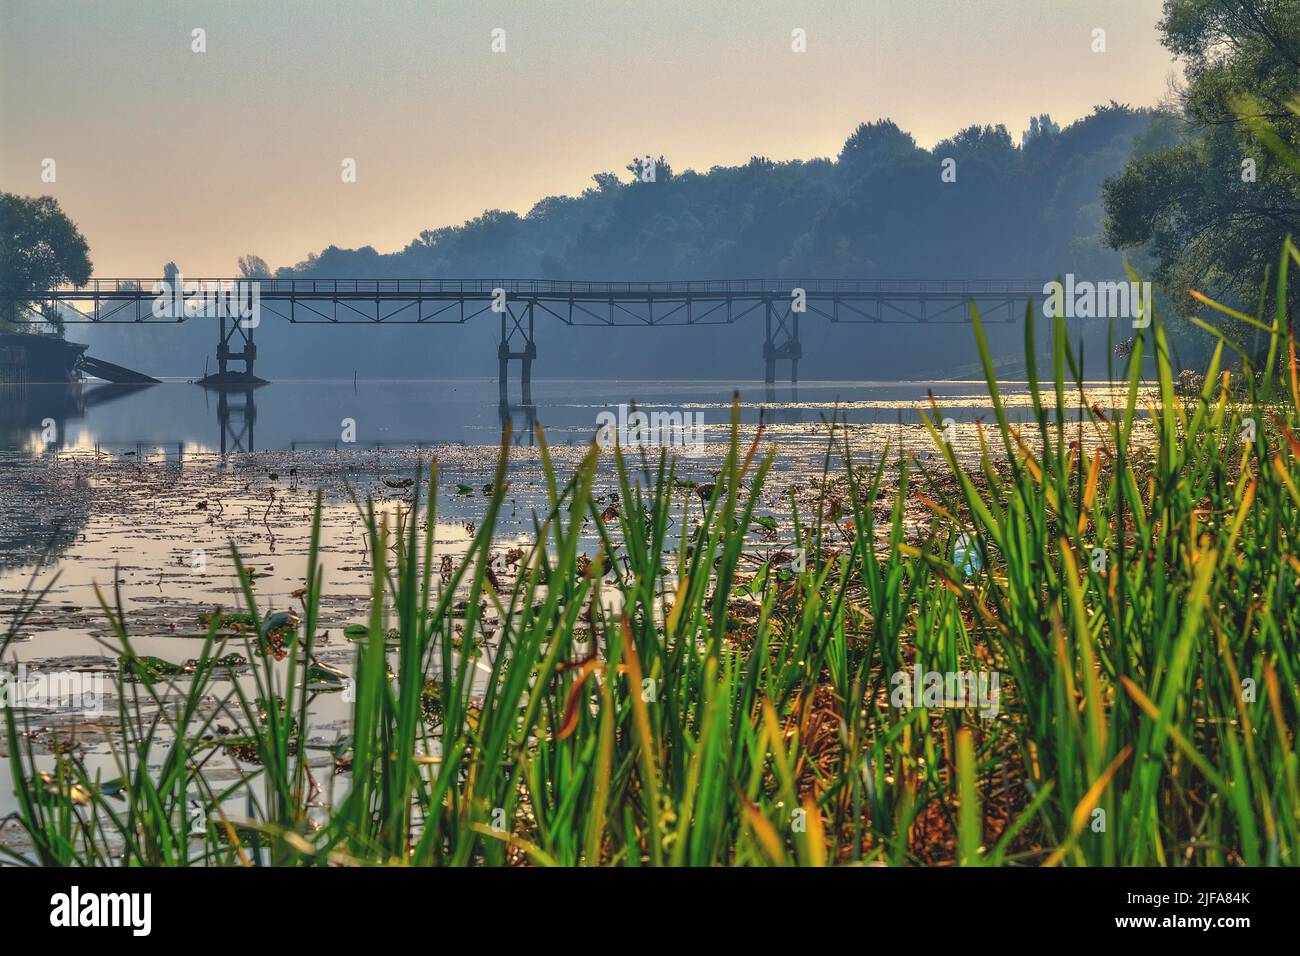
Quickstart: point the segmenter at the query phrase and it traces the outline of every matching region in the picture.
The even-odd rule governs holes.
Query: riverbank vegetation
[[[1300,234],[1300,104],[1300,0],[1242,0],[1229,4],[1167,0],[1160,28],[1164,45],[1185,63],[1185,76],[1139,140],[1122,174],[1106,182],[1103,194],[1106,211],[1105,242],[1116,249],[1147,250],[1152,276],[1167,293],[1170,306],[1182,317],[1194,316],[1202,306],[1187,290],[1198,289],[1252,310],[1272,268],[1275,251],[1287,237]],[[1293,283],[1289,305],[1293,311],[1300,301]],[[1261,357],[1269,342],[1258,340]],[[1253,334],[1244,344],[1256,345]]]
[[[549,503],[507,584],[492,569],[493,528],[510,484],[505,450],[465,560],[445,563],[432,547],[437,483],[416,475],[408,505],[395,516],[358,501],[371,542],[373,593],[350,673],[317,664],[313,650],[322,591],[314,542],[299,613],[265,617],[247,574],[237,637],[215,617],[201,656],[177,674],[132,650],[130,617],[108,591],[101,595],[123,666],[116,682],[115,775],[91,770],[75,747],[38,754],[19,711],[6,709],[6,748],[27,847],[8,851],[19,862],[97,865],[718,865],[783,864],[1293,865],[1300,850],[1300,779],[1295,734],[1300,685],[1295,663],[1300,622],[1300,386],[1287,312],[1279,306],[1269,317],[1234,314],[1272,342],[1266,362],[1224,370],[1235,344],[1222,338],[1198,389],[1178,388],[1162,322],[1141,329],[1116,377],[1126,400],[1105,408],[1089,400],[1061,320],[1049,330],[1051,367],[1038,368],[1032,307],[1027,313],[1025,351],[1035,397],[1031,424],[1021,428],[1006,418],[978,314],[971,313],[996,419],[979,425],[982,459],[974,469],[954,456],[937,406],[926,415],[937,456],[855,462],[829,421],[825,471],[816,509],[790,515],[796,548],[749,574],[739,560],[775,450],[733,438],[713,485],[682,488],[671,458],[615,449],[620,505],[601,508],[590,493],[600,450],[594,444],[574,475],[557,474],[542,444]],[[898,693],[901,675],[997,675],[996,695],[959,699]],[[346,695],[351,718],[335,740],[309,732],[308,702],[328,692]],[[1278,264],[1274,301],[1283,303],[1300,254],[1288,241]],[[1140,369],[1153,360],[1159,399],[1147,402]],[[229,680],[235,652],[251,663],[245,680]],[[234,758],[238,773],[212,774],[217,755]]]

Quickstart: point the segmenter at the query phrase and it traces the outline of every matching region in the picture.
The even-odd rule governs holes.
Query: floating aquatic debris
[[[193,668],[185,665],[172,663],[156,656],[142,655],[118,657],[118,665],[122,674],[151,684],[169,677],[183,676],[193,673]]]
[[[242,655],[235,652],[221,656],[209,658],[206,664],[206,668],[234,668],[248,665],[248,660]],[[187,673],[196,673],[203,669],[201,660],[196,659],[188,659],[184,666]]]
[[[332,665],[313,659],[306,669],[305,674],[306,687],[310,690],[324,692],[342,691],[350,680],[349,675],[341,669]]]

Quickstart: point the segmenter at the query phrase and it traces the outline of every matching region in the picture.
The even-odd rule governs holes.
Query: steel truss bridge
[[[254,286],[261,311],[296,325],[458,325],[488,314],[500,320],[498,352],[501,401],[506,405],[509,362],[520,361],[524,406],[531,406],[531,369],[537,356],[535,319],[544,314],[567,326],[619,328],[734,324],[751,315],[762,315],[765,382],[775,383],[777,360],[790,362],[790,381],[798,382],[798,363],[803,354],[799,336],[800,318],[815,314],[834,324],[965,323],[971,302],[989,317],[1012,321],[1022,314],[1027,300],[1042,298],[1043,282],[1030,280],[975,280],[879,279],[858,280],[738,279],[646,282],[614,282],[532,279],[224,279],[180,277],[185,300],[209,290]],[[261,382],[252,374],[257,353],[253,335],[258,323],[242,321],[220,308],[194,314],[155,315],[156,290],[169,279],[94,279],[85,285],[24,292],[23,302],[0,298],[0,311],[13,318],[28,302],[54,308],[66,324],[161,324],[217,318],[217,374],[203,382],[212,385],[244,385]],[[242,373],[229,370],[231,362],[243,362]]]

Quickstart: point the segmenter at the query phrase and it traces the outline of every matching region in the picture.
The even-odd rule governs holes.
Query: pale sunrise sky
[[[596,171],[622,171],[633,154],[662,153],[677,170],[742,163],[755,154],[779,160],[834,155],[857,123],[890,116],[926,147],[970,123],[1005,123],[1017,139],[1031,114],[1048,112],[1063,126],[1111,99],[1137,106],[1156,104],[1177,68],[1158,40],[1159,0],[391,0],[0,0],[0,189],[27,195],[53,194],[86,234],[97,276],[155,275],[171,259],[189,276],[234,274],[237,256],[256,252],[274,267],[294,263],[329,244],[399,250],[422,229],[458,223],[491,207],[525,212],[544,195],[580,193]],[[807,53],[791,53],[791,30],[807,32]],[[1106,53],[1091,52],[1093,29],[1106,30]],[[356,159],[357,182],[342,182],[343,159]],[[506,52],[491,52],[493,28],[505,29]],[[57,181],[42,183],[42,160],[55,159]],[[191,52],[195,28],[206,31],[206,53]]]

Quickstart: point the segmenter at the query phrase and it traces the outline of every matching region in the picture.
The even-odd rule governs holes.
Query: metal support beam
[[[508,381],[510,360],[520,361],[521,375],[522,402],[524,407],[532,407],[531,384],[532,363],[538,357],[535,340],[534,311],[535,303],[531,300],[526,301],[518,315],[508,299],[501,314],[501,337],[498,347],[499,395],[500,405],[509,408],[509,392]],[[520,346],[517,350],[515,344]]]
[[[217,372],[215,376],[208,376],[200,380],[200,384],[217,386],[232,385],[264,384],[264,380],[258,379],[253,372],[257,351],[253,336],[253,325],[237,318],[218,315]],[[228,366],[231,361],[244,363],[243,372],[232,372]],[[236,342],[237,350],[231,346],[232,341]]]
[[[791,383],[798,383],[798,363],[803,354],[799,337],[799,314],[793,310],[792,305],[786,304],[784,314],[770,297],[764,300],[765,314],[765,335],[763,349],[765,383],[770,385],[776,382],[776,360],[789,360],[791,364]]]

